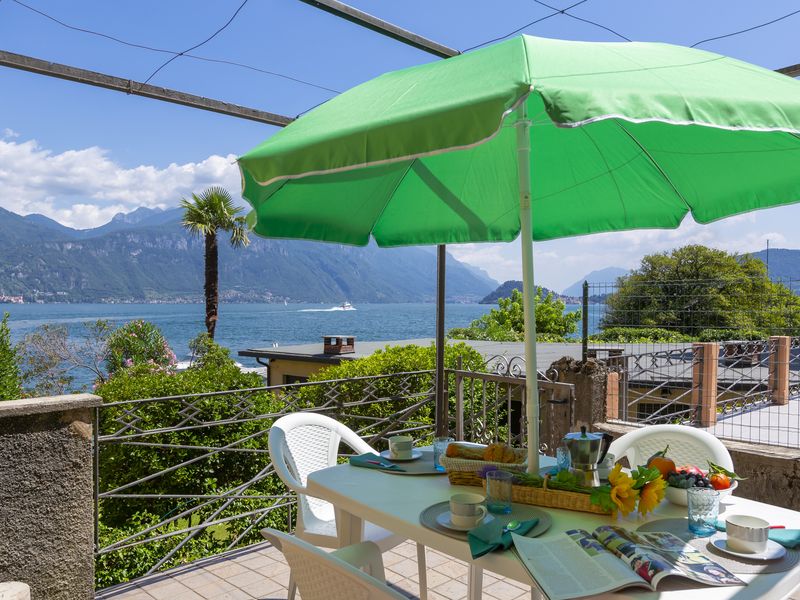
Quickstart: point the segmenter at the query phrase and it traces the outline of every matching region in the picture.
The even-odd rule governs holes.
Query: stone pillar
[[[0,540],[0,581],[18,581],[30,585],[32,600],[88,600],[94,598],[94,524],[92,436],[94,408],[102,403],[100,397],[88,394],[26,399],[0,402]]]
[[[576,431],[581,425],[585,425],[591,429],[593,423],[605,421],[606,415],[608,369],[603,362],[591,358],[584,362],[578,361],[569,357],[564,357],[552,364],[551,368],[558,372],[557,381],[565,383],[575,384],[575,403],[572,413],[572,420],[570,431]]]
[[[691,406],[697,408],[698,421],[701,427],[713,426],[717,420],[717,379],[719,355],[719,344],[715,342],[693,343],[693,352],[694,356],[691,401]]]
[[[787,336],[771,336],[769,339],[769,348],[770,352],[768,361],[769,381],[768,391],[770,400],[774,404],[783,405],[788,404],[789,398],[789,367],[790,357],[791,337]]]

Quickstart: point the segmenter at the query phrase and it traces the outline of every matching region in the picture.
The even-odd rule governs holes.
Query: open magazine
[[[720,586],[747,584],[677,537],[667,532],[638,533],[614,526],[602,526],[590,533],[580,529],[566,531],[563,536],[544,541],[512,534],[518,555],[525,566],[551,600],[571,599],[636,586],[655,590],[661,579],[672,576],[686,578],[698,583]]]

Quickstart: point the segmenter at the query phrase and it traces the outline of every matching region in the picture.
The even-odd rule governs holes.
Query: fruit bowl
[[[684,488],[680,488],[669,486],[665,487],[665,496],[668,501],[679,506],[688,506],[687,490]],[[718,490],[721,499],[731,495],[738,486],[738,481],[734,480],[729,488],[720,490]]]

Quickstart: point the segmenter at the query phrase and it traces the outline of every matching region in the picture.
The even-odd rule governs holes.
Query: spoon
[[[519,529],[522,523],[517,520],[511,520],[503,529],[500,535]]]

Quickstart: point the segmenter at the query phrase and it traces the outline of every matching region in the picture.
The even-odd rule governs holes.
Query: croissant
[[[517,455],[512,448],[504,444],[498,443],[493,443],[488,446],[484,452],[483,456],[483,460],[492,462],[507,463],[514,463],[519,462]]]

